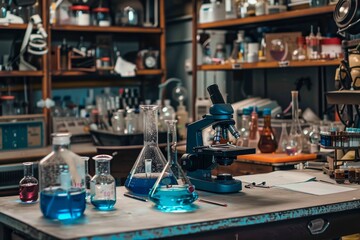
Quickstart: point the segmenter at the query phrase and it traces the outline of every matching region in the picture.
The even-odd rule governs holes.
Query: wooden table
[[[317,196],[275,188],[261,188],[245,189],[237,194],[220,195],[204,192],[198,192],[201,198],[229,204],[227,207],[219,206],[201,202],[195,202],[199,209],[195,212],[175,214],[159,212],[153,208],[152,202],[144,202],[124,197],[122,193],[126,190],[122,187],[118,188],[116,211],[102,212],[94,210],[92,206],[88,204],[84,217],[72,223],[53,221],[43,218],[39,208],[39,203],[31,204],[22,204],[17,201],[17,197],[4,197],[0,198],[0,239],[11,239],[13,232],[28,239],[101,239],[135,239],[144,239],[173,237],[171,239],[206,239],[236,239],[295,239],[330,238],[353,233],[360,232],[360,185],[350,185],[357,190],[339,194]],[[323,221],[330,224],[323,232],[313,235],[308,228],[315,228]],[[327,176],[319,172],[309,172],[320,178],[330,180]]]

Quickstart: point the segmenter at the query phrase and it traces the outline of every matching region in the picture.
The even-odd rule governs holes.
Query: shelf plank
[[[332,66],[336,66],[340,64],[340,60],[336,59],[337,60],[317,60],[295,61],[289,61],[288,64],[281,65],[279,62],[263,62],[249,63],[225,64],[221,64],[213,65],[215,64],[206,65],[202,65],[198,66],[198,70],[209,71],[215,71],[222,70],[226,71],[231,70],[256,69],[273,68],[277,68],[300,67],[311,67]]]
[[[69,76],[83,76],[96,75],[100,75],[95,72],[91,72],[75,71],[53,71],[52,74],[54,76],[64,77]],[[136,72],[136,76],[133,77],[139,76],[154,75],[161,75],[163,74],[163,70],[161,69],[146,69],[142,70],[137,70]],[[107,76],[117,76],[121,77],[118,75],[104,75]]]
[[[44,118],[44,115],[42,114],[28,114],[24,115],[14,115],[4,116],[0,116],[0,121],[8,120],[23,119],[21,120],[27,119]]]
[[[0,71],[0,77],[41,77],[43,76],[43,72],[41,71]]]
[[[198,24],[198,29],[216,29],[229,27],[249,25],[259,23],[265,23],[273,21],[284,20],[288,19],[301,18],[318,15],[331,13],[335,10],[335,5],[328,5],[330,6],[319,7],[297,10],[288,11],[280,13],[258,16],[244,18],[230,19],[220,21],[205,23]]]
[[[93,32],[103,32],[124,33],[130,33],[143,34],[158,33],[162,33],[162,29],[160,28],[140,27],[127,27],[113,26],[107,27],[91,26],[87,26],[67,25],[59,25],[57,26],[55,25],[50,28],[54,31],[72,31]]]
[[[0,30],[25,30],[27,28],[27,24],[1,24],[0,26]]]

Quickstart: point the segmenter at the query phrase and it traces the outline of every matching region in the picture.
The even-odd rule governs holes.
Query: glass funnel
[[[150,190],[153,186],[163,169],[166,163],[166,159],[160,150],[158,146],[158,105],[140,105],[141,108],[144,114],[144,146],[141,151],[125,182],[125,186],[127,190],[134,194],[139,195],[148,195]]]
[[[168,161],[149,194],[149,199],[154,202],[156,208],[163,212],[186,212],[193,211],[197,208],[192,203],[198,198],[198,194],[196,193],[195,188],[191,183],[177,162],[177,149],[176,120],[166,120],[167,128],[168,126],[167,145]]]
[[[292,121],[288,139],[286,149],[286,153],[289,155],[296,155],[301,153],[302,152],[303,142],[302,131],[299,119],[299,114],[298,95],[298,91],[291,91],[292,99]]]

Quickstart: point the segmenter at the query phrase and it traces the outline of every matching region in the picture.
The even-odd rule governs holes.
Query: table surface
[[[0,222],[9,226],[36,239],[74,239],[92,236],[104,236],[124,239],[165,237],[196,233],[233,227],[239,227],[278,221],[338,212],[356,209],[360,209],[360,185],[353,184],[349,186],[357,189],[343,194],[335,194],[319,196],[289,191],[277,188],[256,188],[250,189],[244,188],[242,192],[231,194],[215,194],[199,191],[200,198],[207,199],[228,204],[228,206],[224,207],[197,201],[198,210],[190,213],[162,213],[153,208],[153,202],[143,202],[122,196],[125,191],[123,187],[117,188],[117,201],[114,211],[102,212],[94,210],[91,205],[87,205],[84,217],[70,223],[44,219],[39,208],[39,203],[29,204],[22,204],[18,201],[16,196],[0,198]],[[306,170],[304,172],[312,174],[318,178],[332,181],[328,176],[318,172]]]

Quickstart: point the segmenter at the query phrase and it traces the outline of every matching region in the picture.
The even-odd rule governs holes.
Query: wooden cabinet
[[[326,60],[288,61],[285,65],[278,62],[269,61],[250,63],[246,62],[233,64],[232,63],[218,64],[199,64],[198,47],[197,36],[200,32],[209,31],[220,31],[235,32],[239,30],[253,30],[259,27],[263,27],[283,29],[289,31],[303,31],[302,35],[309,34],[310,28],[304,33],[304,23],[313,22],[318,23],[326,28],[330,21],[333,21],[332,14],[335,8],[334,5],[320,7],[295,10],[290,10],[286,12],[266,15],[249,17],[245,18],[227,19],[219,21],[204,23],[198,23],[199,7],[201,1],[193,0],[193,10],[192,51],[193,55],[192,59],[193,75],[192,88],[194,89],[192,93],[192,100],[193,106],[195,105],[199,74],[199,72],[205,75],[204,71],[226,71],[227,75],[227,83],[232,79],[239,78],[243,72],[256,71],[264,71],[260,73],[265,77],[264,83],[268,76],[268,71],[275,71],[274,69],[285,72],[285,69],[296,68],[317,68],[317,74],[316,78],[319,83],[319,88],[316,94],[321,98],[318,102],[320,105],[317,110],[322,113],[326,107],[326,101],[323,93],[326,88],[326,80],[333,79],[336,66],[340,63],[340,59]],[[326,68],[331,68],[330,74],[325,76]],[[266,88],[270,83],[266,83],[262,86],[256,86],[259,88]],[[229,92],[239,90],[234,87],[230,87]],[[325,29],[331,31],[334,35],[337,29]],[[294,89],[285,89],[289,92]],[[302,77],[301,73],[296,77]],[[195,106],[193,114],[195,117]],[[305,75],[307,70],[304,71],[303,75]],[[231,93],[228,93],[231,98]]]

